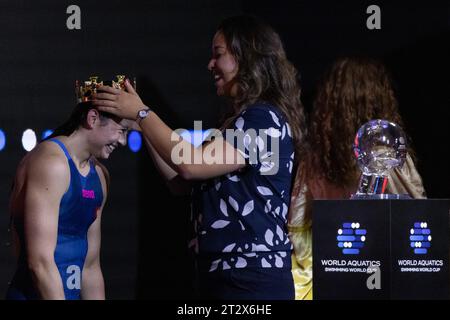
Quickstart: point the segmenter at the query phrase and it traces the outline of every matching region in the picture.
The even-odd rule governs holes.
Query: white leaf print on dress
[[[215,271],[216,270],[218,266],[221,261],[221,259],[219,259],[214,261],[213,261],[209,270],[209,272]]]
[[[257,189],[260,194],[267,196],[273,195],[272,191],[269,188],[261,186],[257,186]]]
[[[260,159],[263,160],[270,157],[275,153],[273,152],[269,152],[265,153],[266,154],[260,156]]]
[[[247,262],[244,258],[240,257],[239,256],[235,266],[237,268],[245,268],[247,266]]]
[[[233,243],[225,247],[222,251],[223,252],[232,252],[233,249],[236,245],[236,243]]]
[[[287,132],[290,137],[292,137],[290,125],[287,123],[286,124]]]
[[[283,244],[287,244],[290,242],[288,236],[281,227],[277,226],[275,233],[269,229],[266,230],[264,238],[267,246],[262,245],[252,244],[252,251],[262,251],[271,252],[271,254],[267,256],[263,256],[259,258],[263,267],[268,268],[273,267],[282,268],[284,264],[283,259],[288,257],[288,254],[284,251],[278,251],[276,247]],[[265,250],[256,250],[263,248]],[[292,243],[291,246],[292,249]]]
[[[228,215],[226,203],[223,199],[220,199],[220,209],[223,214],[227,217],[228,217]]]
[[[236,123],[235,124],[238,129],[243,130],[244,124],[245,122],[243,118],[241,117],[239,117],[236,121]]]
[[[265,234],[265,240],[268,246],[267,251],[274,253],[261,258],[261,265],[266,268],[274,267],[281,268],[283,267],[284,263],[282,258],[286,258],[287,256],[286,252],[282,251],[277,251],[277,246],[284,243],[285,244],[289,243],[289,237],[285,233],[281,227],[277,226],[275,235],[272,230],[268,229]],[[253,244],[253,249],[262,247],[261,245],[257,245]]]
[[[260,172],[263,173],[271,171],[274,167],[275,166],[275,162],[271,161],[265,161],[261,163]]]
[[[288,210],[288,208],[286,204],[284,202],[282,206],[283,206],[282,216],[285,221],[287,216]]]
[[[265,144],[263,139],[259,136],[256,139],[256,143],[258,147],[258,149],[261,153],[264,150]]]
[[[237,202],[233,197],[229,196],[229,203],[236,212],[240,211],[239,210],[239,206]]]
[[[243,142],[245,149],[249,150],[249,146],[251,143],[251,138],[249,134],[246,134],[243,139]]]
[[[243,150],[237,149],[236,149],[241,155],[244,159],[250,158],[249,157],[249,155],[242,151]]]
[[[267,252],[271,250],[265,245],[263,244],[254,244],[253,242],[252,247],[252,251],[257,252]]]
[[[214,223],[210,226],[215,229],[220,229],[225,227],[231,222],[224,220],[218,220],[214,222]]]
[[[246,230],[242,222],[239,220],[240,226],[241,226],[241,230],[244,231]]]
[[[280,209],[281,211],[280,207],[276,207],[276,209],[274,211],[276,215],[279,215],[280,213]]]
[[[275,266],[279,268],[282,268],[283,266],[283,260],[277,255],[275,255]]]
[[[215,186],[216,191],[218,191],[221,186],[221,182],[220,181],[216,183]]]
[[[277,227],[276,232],[279,238],[282,239],[284,238],[286,234],[285,233],[278,224]]]
[[[289,172],[290,173],[292,173],[293,167],[293,163],[294,155],[295,153],[293,152],[290,157],[292,160],[289,161],[287,165]]]
[[[279,126],[281,126],[279,120],[279,119],[274,112],[270,111],[269,110],[270,115],[271,115],[274,122]]]
[[[283,140],[285,138],[286,132],[286,126],[285,124],[282,128],[282,132],[281,139]]]
[[[227,174],[226,177],[231,181],[236,182],[240,181],[240,178],[236,175]]]
[[[267,200],[265,207],[265,212],[268,213],[270,212],[272,207],[271,208],[271,204],[270,201],[272,200]]]
[[[280,130],[276,129],[272,127],[270,127],[270,128],[264,131],[264,133],[273,138],[278,138],[282,135],[281,134]]]
[[[271,246],[273,246],[273,241],[274,233],[269,229],[268,228],[265,234],[265,239],[266,243],[267,243]]]
[[[254,202],[255,201],[251,200],[245,204],[242,214],[242,216],[245,216],[251,213],[254,209]]]
[[[222,269],[223,270],[227,270],[233,268],[245,268],[248,264],[246,259],[245,258],[246,256],[251,257],[255,256],[253,252],[251,255],[248,255],[241,253],[241,256],[236,257],[219,259],[212,262],[210,267],[209,272],[213,272],[213,271]],[[238,252],[242,252],[242,248],[238,248]]]
[[[276,232],[280,240],[282,240],[283,239],[285,234],[281,228],[277,225]],[[277,241],[277,245],[279,243],[278,239]]]
[[[261,260],[261,264],[263,268],[270,268],[272,267],[270,263],[269,264],[265,258],[262,258]]]

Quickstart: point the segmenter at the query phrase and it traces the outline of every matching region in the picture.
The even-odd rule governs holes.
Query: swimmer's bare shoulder
[[[55,184],[63,188],[63,194],[67,191],[68,185],[70,181],[70,169],[64,153],[58,145],[49,141],[44,141],[38,145],[22,159],[17,168],[11,195],[11,210],[14,211],[14,203],[18,201],[22,203],[25,190],[30,184],[33,186],[47,188],[49,184]]]

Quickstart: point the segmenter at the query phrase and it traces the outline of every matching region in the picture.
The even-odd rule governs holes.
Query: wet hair
[[[372,59],[359,57],[340,58],[332,66],[326,74],[321,83],[314,101],[314,106],[310,120],[308,143],[309,147],[307,169],[310,178],[318,177],[325,178],[328,182],[345,187],[350,187],[357,183],[359,172],[352,149],[352,145],[357,131],[364,123],[374,119],[383,119],[394,122],[404,129],[404,124],[399,112],[397,100],[394,93],[391,77],[386,68],[381,62]],[[414,158],[414,154],[409,142],[409,154]]]
[[[88,112],[91,110],[97,108],[90,102],[83,102],[77,104],[73,110],[69,118],[62,124],[56,128],[50,136],[45,139],[46,140],[53,138],[57,136],[69,136],[80,127],[84,126],[86,124]],[[107,119],[112,119],[118,121],[118,117],[108,113],[98,111],[99,113],[100,124],[105,126]]]
[[[252,16],[242,16],[229,17],[222,21],[216,31],[223,33],[228,49],[238,64],[238,71],[234,80],[237,86],[237,92],[233,100],[233,113],[225,122],[222,128],[228,127],[239,113],[247,106],[257,102],[266,102],[277,106],[283,113],[292,130],[295,149],[295,159],[297,163],[302,153],[303,139],[306,133],[304,110],[300,98],[301,91],[297,79],[297,70],[287,58],[280,37],[271,27]]]

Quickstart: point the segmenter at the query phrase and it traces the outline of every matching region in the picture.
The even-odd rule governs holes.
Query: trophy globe
[[[406,197],[403,195],[393,195],[385,193],[388,180],[388,173],[395,168],[401,168],[405,161],[407,152],[406,137],[402,129],[395,123],[384,120],[377,119],[365,123],[358,131],[355,138],[353,146],[353,150],[359,167],[362,172],[357,193],[352,195],[352,199],[399,199]]]

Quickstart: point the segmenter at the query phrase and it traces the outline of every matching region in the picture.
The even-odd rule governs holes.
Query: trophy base
[[[352,195],[351,195],[350,199],[355,200],[404,200],[413,199],[407,194],[354,194]]]
[[[388,183],[388,177],[380,175],[371,175],[363,173],[360,178],[359,186],[356,194],[363,195],[376,195],[385,194],[386,187]]]

